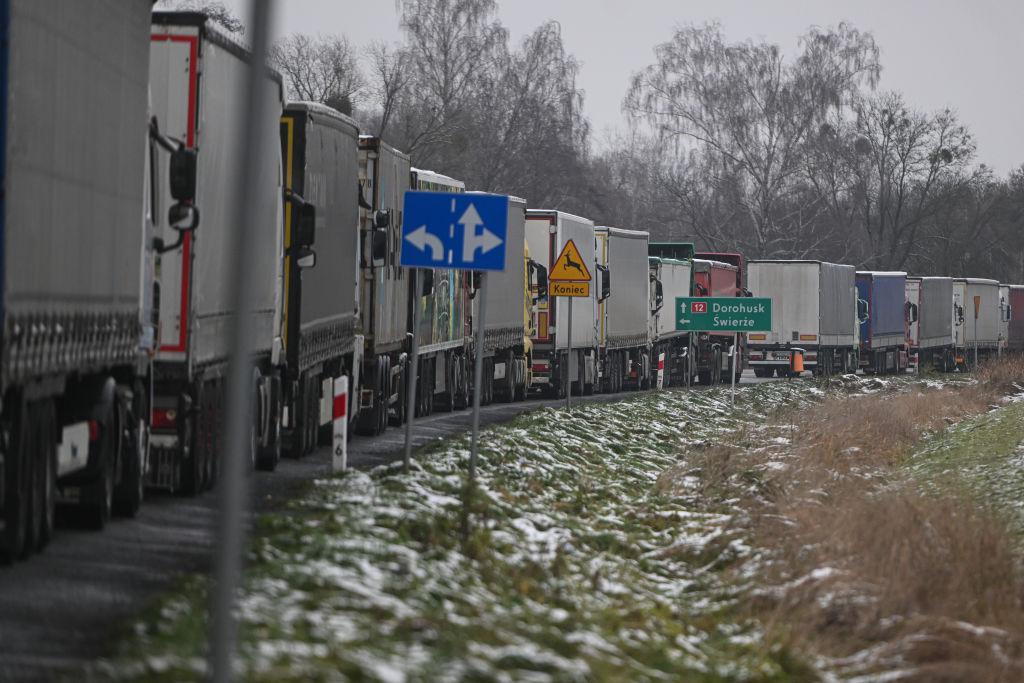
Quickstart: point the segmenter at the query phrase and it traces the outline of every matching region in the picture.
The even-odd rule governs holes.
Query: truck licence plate
[[[772,351],[771,354],[771,358],[775,360],[788,360],[790,357],[790,353],[787,351]]]

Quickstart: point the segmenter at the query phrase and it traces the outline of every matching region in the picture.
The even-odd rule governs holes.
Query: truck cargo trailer
[[[350,393],[356,396],[363,349],[357,326],[359,250],[358,131],[356,122],[331,108],[316,103],[292,102],[286,106],[280,122],[285,194],[284,217],[284,284],[283,345],[284,349],[282,431],[283,446],[293,458],[310,452],[330,435],[334,380],[347,375]]]
[[[359,333],[363,335],[364,344],[358,396],[353,406],[358,412],[355,429],[362,434],[374,435],[384,432],[389,422],[402,422],[406,403],[402,399],[406,383],[411,279],[408,270],[399,266],[402,217],[405,192],[410,189],[411,171],[409,157],[376,137],[363,135],[359,141],[360,228]],[[418,411],[425,411],[432,407],[432,383],[422,382],[422,394],[417,402]],[[421,363],[421,378],[431,364]]]
[[[573,304],[572,321],[569,320],[569,300],[565,297],[555,297],[548,301],[539,301],[535,311],[533,346],[533,379],[535,387],[557,397],[565,396],[571,381],[586,394],[592,392],[597,380],[597,286],[592,281],[589,296],[576,298]],[[572,239],[593,275],[596,268],[594,225],[590,220],[559,211],[528,209],[526,213],[526,238],[531,257],[546,267],[549,273],[566,242]]]
[[[999,289],[1000,322],[999,329],[999,351],[1000,355],[1008,349],[1009,325],[1012,315],[1010,300],[1010,286],[1006,285],[1000,284]]]
[[[608,296],[599,298],[597,319],[598,339],[598,369],[601,391],[616,392],[627,386],[633,389],[646,389],[650,382],[651,368],[649,331],[650,303],[650,282],[648,262],[648,248],[649,236],[647,232],[598,226],[595,230],[596,252],[601,291],[607,288]]]
[[[695,258],[727,263],[736,267],[736,290],[733,296],[740,297],[750,295],[746,285],[746,258],[739,252],[695,252]],[[738,382],[746,363],[747,352],[746,350],[746,334],[741,334],[737,337],[739,342],[738,355],[736,369],[737,373],[736,378]],[[722,382],[729,382],[728,370],[722,372]]]
[[[962,302],[963,320],[957,331],[958,348],[961,352],[959,364],[962,368],[974,367],[977,363],[997,354],[999,345],[1000,310],[999,301],[999,284],[996,280],[976,278],[956,278],[954,282],[954,298],[959,294]]]
[[[417,384],[419,390],[425,392],[423,399],[427,403],[418,414],[425,414],[433,411],[463,409],[468,406],[470,393],[470,373],[469,350],[471,345],[472,279],[470,272],[451,269],[420,269],[421,295],[413,299],[419,307],[418,322],[418,355],[421,372]],[[412,168],[410,181],[411,189],[421,191],[462,193],[466,190],[463,182],[441,174]],[[482,404],[489,404],[492,383],[484,382]],[[485,371],[493,370],[492,361],[485,361]]]
[[[1010,319],[1008,326],[1008,340],[1007,347],[1008,351],[1017,353],[1024,352],[1024,285],[1010,285],[1008,298]]]
[[[251,62],[251,54],[204,14],[191,12],[154,12],[149,71],[153,109],[167,133],[197,153],[197,194],[195,203],[203,219],[198,231],[186,234],[179,247],[161,255],[158,265],[160,328],[154,370],[151,449],[147,480],[151,486],[192,493],[212,486],[217,474],[218,438],[222,422],[231,319],[240,312],[231,310],[225,269],[236,246],[227,241],[238,200],[236,179],[244,156],[237,126],[246,117],[243,87]],[[276,465],[280,446],[279,436],[283,242],[279,119],[283,106],[283,85],[279,74],[264,68],[265,79],[261,91],[268,117],[258,123],[260,144],[266,145],[257,191],[246,200],[257,204],[258,221],[246,228],[247,237],[256,243],[254,269],[263,274],[253,295],[252,347],[254,352],[253,401],[255,414],[252,459],[259,467],[271,469]],[[157,234],[167,242],[174,237],[174,231],[158,214]]]
[[[735,335],[731,333],[715,333],[700,332],[693,333],[692,348],[693,369],[699,382],[706,385],[730,381],[729,374],[731,370],[730,354]],[[724,262],[695,258],[693,262],[693,286],[691,296],[698,297],[718,297],[733,298],[737,296],[736,284],[740,279],[737,266]],[[737,362],[737,373],[742,374],[743,363]]]
[[[527,251],[525,237],[526,203],[522,198],[509,196],[505,270],[486,273],[487,283],[483,291],[488,303],[484,334],[484,366],[481,387],[482,396],[508,402],[524,400],[532,382],[532,348],[530,323],[532,312],[534,292],[541,298],[537,276],[538,267],[546,274],[546,268],[530,261]],[[477,291],[473,297],[473,321],[479,320],[479,311],[482,295]],[[473,336],[478,331],[474,325]]]
[[[652,362],[655,366],[654,378],[661,371],[663,387],[687,384],[692,378],[689,370],[690,334],[676,329],[676,314],[675,302],[677,298],[690,296],[692,284],[692,261],[651,256],[649,262],[651,285],[651,301],[650,334],[652,342]]]
[[[953,279],[948,277],[929,277],[917,278],[920,283],[917,329],[918,361],[921,367],[931,367],[948,373],[956,368],[956,334],[958,309],[954,297],[954,288]]]
[[[748,334],[749,362],[759,377],[766,377],[774,373],[784,377],[789,371],[793,349],[804,349],[806,366],[821,374],[855,371],[859,365],[857,344],[858,308],[855,281],[855,270],[853,266],[806,260],[753,260],[748,263],[747,284],[753,296],[772,298],[772,332]]]
[[[918,370],[920,366],[920,318],[921,292],[921,278],[907,276],[905,283],[905,342],[908,359],[908,366]]]
[[[866,374],[895,374],[903,371],[907,368],[906,334],[907,309],[906,304],[906,272],[856,271],[856,283],[858,298],[867,303],[867,310],[860,323],[860,366]]]
[[[150,0],[62,2],[58,0],[11,0],[0,5],[1,65],[0,140],[4,186],[0,198],[0,278],[3,325],[0,364],[0,559],[11,561],[43,548],[52,538],[57,501],[75,505],[74,518],[100,528],[114,510],[133,515],[141,502],[145,459],[148,356],[153,340],[151,273],[143,266],[150,263],[151,213],[169,206],[154,203],[153,191],[167,159],[147,131]]]

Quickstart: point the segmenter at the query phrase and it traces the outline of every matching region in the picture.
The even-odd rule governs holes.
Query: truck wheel
[[[22,401],[15,409],[11,427],[11,456],[5,466],[4,484],[5,489],[4,502],[3,558],[6,563],[22,558],[27,550],[25,539],[28,525],[30,494],[30,467],[32,448],[32,435],[31,424],[28,418],[26,404]]]
[[[134,517],[141,506],[144,485],[141,460],[139,435],[137,430],[139,426],[130,407],[129,395],[123,388],[118,393],[118,404],[115,413],[118,419],[118,432],[123,443],[121,465],[121,479],[114,490],[114,512],[120,516]]]
[[[373,435],[379,435],[383,433],[387,426],[388,419],[389,395],[388,380],[390,369],[390,358],[386,356],[382,356],[378,359],[376,377],[376,397],[374,414],[375,420],[375,429]]]
[[[194,437],[190,451],[192,458],[195,462],[196,492],[200,492],[206,489],[210,484],[210,465],[211,453],[215,436],[214,412],[216,408],[216,402],[213,395],[213,385],[211,381],[201,385],[198,403],[198,412],[195,418],[195,426]]]
[[[408,397],[409,365],[408,361],[403,361],[400,366],[398,381],[398,401],[393,414],[389,413],[389,426],[396,427],[401,426],[406,421],[406,414]],[[333,436],[333,429],[331,433]]]
[[[43,464],[39,493],[41,504],[41,522],[37,535],[36,550],[42,550],[53,537],[55,522],[57,490],[57,440],[56,409],[53,400],[47,399],[41,402],[38,416],[39,430],[38,446],[43,456],[42,460]]]
[[[83,507],[84,517],[88,526],[100,531],[109,520],[112,512],[116,458],[118,454],[118,447],[115,421],[108,407],[98,406],[93,417],[99,424],[100,438],[97,446],[98,450],[99,470],[96,480],[89,486],[88,500]]]
[[[457,389],[457,372],[454,354],[449,353],[444,356],[445,362],[445,391],[440,398],[435,397],[435,410],[447,412],[454,412],[455,402],[455,396]],[[486,358],[484,362],[486,365]]]
[[[320,378],[319,375],[308,377],[306,396],[306,406],[304,427],[305,431],[304,455],[312,454],[316,450],[319,427]],[[383,408],[386,420],[386,404]]]
[[[181,495],[189,497],[197,495],[200,491],[200,486],[202,478],[197,455],[193,446],[193,434],[195,430],[195,418],[190,412],[183,417],[181,429],[182,435],[180,441],[182,445],[182,453],[178,462],[179,470],[179,487],[178,491]]]
[[[280,419],[281,388],[278,375],[272,375],[264,379],[265,386],[267,411],[265,428],[266,432],[265,442],[257,445],[256,468],[262,471],[274,471],[281,458]]]

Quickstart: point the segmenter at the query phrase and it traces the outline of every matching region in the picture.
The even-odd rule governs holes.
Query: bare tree
[[[846,147],[854,160],[851,166],[854,178],[852,199],[863,230],[865,248],[861,261],[866,265],[882,268],[903,268],[912,257],[930,220],[947,200],[960,192],[961,188],[977,180],[967,167],[975,153],[975,143],[967,130],[949,109],[930,115],[910,110],[899,93],[886,93],[860,101],[854,107],[856,119],[847,135]]]
[[[664,140],[685,139],[682,149],[701,149],[712,175],[742,182],[742,202],[753,234],[747,250],[753,254],[766,256],[793,250],[817,219],[821,199],[806,192],[799,177],[804,165],[805,144],[828,116],[848,102],[863,84],[873,88],[879,75],[878,50],[872,37],[843,24],[833,30],[812,29],[801,40],[802,52],[795,61],[787,61],[778,46],[750,41],[728,45],[718,24],[678,29],[671,41],[656,47],[657,63],[634,76],[623,106],[628,113],[650,124]]]
[[[270,58],[272,64],[281,71],[287,82],[290,97],[300,100],[317,102],[333,107],[346,114],[351,115],[355,98],[364,87],[364,79],[359,67],[355,52],[345,37],[325,35],[314,37],[296,33],[281,40],[271,49]]]
[[[370,62],[370,90],[378,113],[376,129],[378,136],[384,137],[400,103],[400,99],[404,93],[412,77],[409,52],[403,47],[390,47],[384,42],[374,42],[367,49],[367,55]]]
[[[413,72],[414,87],[410,90],[406,108],[413,115],[406,120],[406,149],[427,163],[444,161],[447,153],[460,147],[458,138],[467,123],[462,104],[470,97],[475,83],[492,71],[495,55],[506,49],[507,32],[496,19],[497,5],[496,0],[400,0],[401,21],[410,54],[409,65]]]

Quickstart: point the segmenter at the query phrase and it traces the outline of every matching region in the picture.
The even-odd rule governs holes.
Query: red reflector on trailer
[[[544,372],[548,371],[549,367],[547,363],[534,363],[532,366],[532,370],[535,372]]]
[[[99,440],[100,436],[100,429],[98,421],[94,420],[88,420],[89,438],[90,442],[95,442]]]
[[[154,409],[152,412],[151,427],[158,429],[174,429],[176,426],[176,410],[172,409]]]
[[[333,402],[333,418],[336,419],[344,417],[347,415],[347,394],[341,394],[334,397]]]

